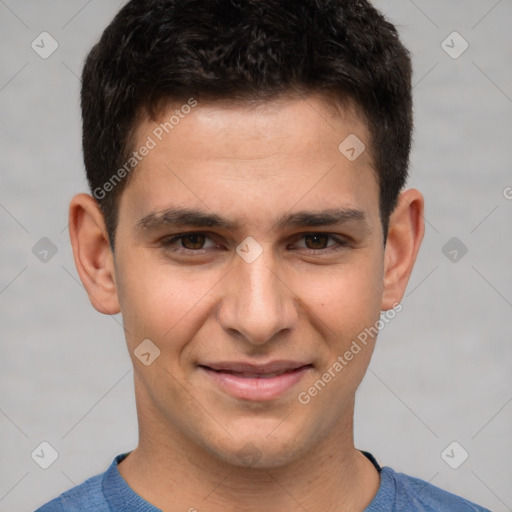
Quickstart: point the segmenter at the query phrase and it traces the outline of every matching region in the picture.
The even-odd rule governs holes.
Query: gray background
[[[356,446],[373,452],[381,463],[422,478],[497,511],[512,510],[512,412],[512,336],[512,199],[511,147],[512,121],[512,49],[510,31],[512,0],[380,0],[374,3],[397,25],[414,58],[416,127],[410,185],[422,190],[426,198],[427,234],[399,316],[383,330],[368,374],[358,393]],[[1,174],[0,203],[1,256],[0,279],[0,512],[30,511],[66,489],[106,469],[115,455],[135,448],[137,433],[131,365],[124,343],[120,317],[101,316],[90,305],[74,269],[67,231],[67,203],[74,193],[86,190],[80,149],[79,77],[84,56],[121,4],[113,0],[0,0],[0,113]],[[48,441],[60,454],[50,469],[39,468],[30,455],[42,441]],[[455,440],[470,454],[458,470],[447,466],[440,453]],[[60,43],[56,52],[44,61],[30,46],[43,30]],[[455,60],[442,49],[442,41],[455,30],[470,44],[468,50]],[[42,237],[50,238],[58,252],[44,263],[31,250]],[[458,237],[458,261],[453,262],[441,250],[452,237]],[[461,448],[454,449],[450,461],[461,460]],[[446,44],[460,50],[460,42],[452,37]],[[462,258],[461,242],[469,249]]]

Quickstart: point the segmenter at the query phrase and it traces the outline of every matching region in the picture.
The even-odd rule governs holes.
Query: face
[[[352,133],[362,141],[368,141],[368,130],[354,110],[335,110],[315,95],[306,99],[283,99],[256,106],[243,105],[199,104],[167,134],[157,128],[177,110],[175,105],[156,122],[147,120],[138,126],[136,148],[143,146],[150,136],[155,145],[141,161],[121,196],[115,254],[115,289],[122,313],[130,352],[135,369],[138,406],[143,409],[142,420],[189,441],[224,460],[240,465],[246,464],[243,453],[253,450],[251,463],[265,468],[288,463],[315,447],[319,440],[350,425],[354,395],[369,362],[374,342],[371,337],[349,361],[345,355],[364,330],[375,326],[383,307],[384,275],[384,243],[379,208],[379,189],[368,150],[352,162],[337,147]],[[161,354],[148,366],[134,355],[144,339],[146,363],[152,361],[157,346]]]

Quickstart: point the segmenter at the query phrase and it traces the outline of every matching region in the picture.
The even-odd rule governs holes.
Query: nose
[[[269,249],[264,249],[263,253],[253,262],[249,263],[240,258],[236,257],[232,271],[226,277],[225,287],[220,306],[217,311],[219,323],[228,334],[237,336],[254,345],[262,345],[275,339],[280,334],[286,333],[292,330],[298,321],[298,303],[291,288],[291,284],[274,260]]]

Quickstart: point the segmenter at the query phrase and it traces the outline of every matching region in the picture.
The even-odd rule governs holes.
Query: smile
[[[284,395],[298,384],[313,367],[311,364],[307,364],[290,368],[273,371],[269,371],[269,369],[251,369],[251,371],[239,371],[231,369],[217,369],[204,365],[199,366],[200,370],[204,372],[212,384],[226,393],[236,398],[240,399],[256,401],[268,401],[276,399]]]

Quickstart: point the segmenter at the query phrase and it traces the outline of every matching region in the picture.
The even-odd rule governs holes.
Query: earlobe
[[[390,218],[388,234],[384,258],[384,280],[382,306],[382,310],[388,310],[401,301],[411,274],[424,234],[424,200],[422,194],[417,189],[408,189],[400,194],[398,204]]]
[[[75,264],[81,280],[87,292],[92,305],[98,311],[105,314],[112,315],[120,312],[119,304],[115,282],[115,273],[113,255],[110,246],[103,216],[98,204],[94,198],[86,194],[77,194],[71,201],[69,211],[69,229]]]

